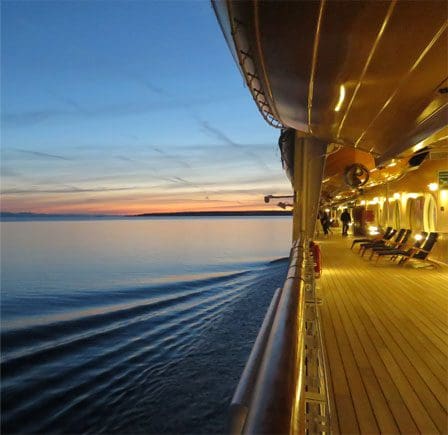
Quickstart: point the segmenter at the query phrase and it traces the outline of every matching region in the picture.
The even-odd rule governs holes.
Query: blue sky
[[[282,170],[276,143],[279,131],[267,125],[259,114],[229,51],[209,1],[2,1],[1,120],[1,183],[3,211],[136,213],[160,211],[253,208],[263,208],[262,196],[268,193],[289,194],[290,186]]]

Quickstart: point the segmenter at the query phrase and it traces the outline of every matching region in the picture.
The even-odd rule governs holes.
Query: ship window
[[[369,213],[372,219],[371,218],[371,223],[377,225],[381,224],[380,223],[380,209],[379,204],[372,204],[367,207],[367,210],[371,213]]]
[[[388,214],[388,206],[389,208],[388,202],[383,202],[380,209],[380,226],[384,228],[387,226]]]
[[[436,202],[432,194],[426,194],[424,200],[424,231],[431,232],[435,231],[436,223]]]
[[[391,226],[396,229],[399,229],[401,224],[401,210],[400,205],[398,201],[392,201],[394,202],[389,202],[387,210],[388,214],[387,220],[387,224]]]
[[[414,199],[410,198],[407,200],[406,207],[406,224],[408,228],[412,229],[411,219],[413,206]]]
[[[411,200],[413,201],[408,201],[408,207],[409,225],[410,229],[415,231],[422,230],[424,227],[423,220],[424,222],[424,206],[425,198],[422,196]]]
[[[398,201],[396,201],[394,202],[393,213],[393,222],[396,229],[399,229],[401,225],[401,213],[400,206]]]

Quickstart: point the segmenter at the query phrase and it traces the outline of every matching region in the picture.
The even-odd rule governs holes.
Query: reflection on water
[[[162,279],[178,280],[179,276],[239,271],[244,267],[285,255],[290,239],[290,218],[178,218],[174,219],[146,219],[98,221],[6,222],[1,223],[2,267],[2,287],[3,297],[26,296],[38,297],[42,294],[59,294],[63,292],[79,292],[151,284]]]
[[[2,224],[2,432],[51,432],[204,433],[224,431],[227,406],[274,290],[281,284],[286,270],[286,262],[271,263],[267,261],[287,255],[290,234],[289,220],[282,218],[211,219],[188,219],[67,222],[18,222]]]

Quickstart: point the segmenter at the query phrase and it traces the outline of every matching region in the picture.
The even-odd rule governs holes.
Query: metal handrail
[[[229,434],[241,434],[245,424],[254,387],[266,345],[278,305],[282,289],[278,288],[275,292],[250,355],[240,379],[239,383],[232,399],[230,407],[230,421]]]
[[[242,376],[231,406],[231,433],[305,433],[304,370],[304,338],[305,283],[301,278],[305,266],[307,241],[304,239],[296,242],[291,250],[290,261],[287,278],[281,291],[276,293],[276,300],[271,305],[261,331]]]

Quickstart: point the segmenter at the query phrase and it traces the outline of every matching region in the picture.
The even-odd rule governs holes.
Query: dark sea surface
[[[1,222],[1,403],[2,433],[225,433],[228,406],[274,291],[281,286],[286,273],[287,261],[270,262],[288,255],[291,235],[291,219],[287,217],[247,217],[243,218],[183,218],[64,221]]]

